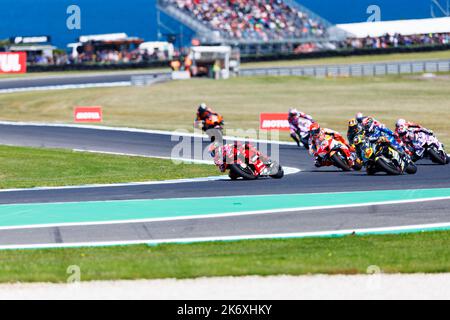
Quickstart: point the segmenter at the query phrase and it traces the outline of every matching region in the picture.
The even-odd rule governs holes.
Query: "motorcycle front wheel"
[[[347,172],[350,171],[351,171],[351,169],[342,159],[339,154],[340,153],[335,153],[331,158],[331,159],[335,166],[342,170]]]
[[[280,166],[282,165],[275,164],[275,167],[277,167],[277,170],[275,174],[270,175],[271,178],[276,179],[280,179],[284,177],[284,171],[282,167]]]
[[[402,171],[398,168],[391,162],[389,162],[386,160],[382,158],[380,158],[376,161],[376,165],[383,171],[389,175],[401,175],[402,173]]]
[[[444,165],[448,163],[448,157],[445,153],[438,150],[432,147],[433,148],[428,149],[428,153],[432,161],[433,162],[439,164]]]

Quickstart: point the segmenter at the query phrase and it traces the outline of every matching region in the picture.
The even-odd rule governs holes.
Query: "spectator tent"
[[[190,58],[200,74],[204,73],[209,74],[214,71],[215,66],[220,67],[220,77],[225,79],[230,77],[230,59],[232,51],[230,46],[199,46],[197,47],[192,47],[191,49]]]
[[[380,37],[387,34],[391,35],[400,34],[405,36],[410,35],[433,34],[450,33],[450,17],[445,17],[443,18],[422,19],[408,20],[387,21],[373,22],[343,24],[337,25],[337,27],[344,30],[352,35],[356,38],[376,37]]]

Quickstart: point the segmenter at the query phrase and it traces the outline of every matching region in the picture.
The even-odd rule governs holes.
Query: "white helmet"
[[[396,124],[396,130],[398,134],[402,136],[406,134],[407,133],[406,120],[403,119],[399,119]]]
[[[362,112],[358,112],[355,116],[356,119],[358,123],[362,123],[362,121],[364,117],[363,113]]]
[[[404,119],[399,119],[396,124],[396,126],[397,128],[402,127],[404,127],[406,124],[406,120]]]
[[[295,108],[290,108],[289,110],[289,114],[290,118],[292,116],[297,116],[299,113],[299,111]]]

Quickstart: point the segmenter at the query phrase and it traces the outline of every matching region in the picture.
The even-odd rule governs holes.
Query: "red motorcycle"
[[[229,170],[229,177],[233,180],[240,178],[247,180],[254,180],[260,177],[270,177],[276,179],[281,179],[284,175],[284,169],[276,162],[271,160],[267,157],[262,155],[258,150],[248,143],[245,144],[235,143],[231,145],[226,145],[222,147],[225,153],[223,158],[225,162],[220,166],[224,166],[223,171]]]
[[[362,169],[362,163],[358,158],[355,151],[350,149],[347,145],[335,139],[328,134],[322,142],[317,152],[317,156],[322,159],[322,163],[326,166],[335,166],[340,169],[344,171],[350,171],[353,169],[358,171]]]

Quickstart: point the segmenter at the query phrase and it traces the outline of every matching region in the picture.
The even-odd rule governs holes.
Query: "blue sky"
[[[148,40],[155,40],[157,36],[156,9],[155,0],[14,0],[0,0],[0,39],[16,36],[51,35],[53,44],[63,48],[67,43],[76,41],[80,35],[118,32],[125,32],[133,36],[138,36]],[[333,23],[359,22],[367,20],[367,7],[374,4],[380,6],[382,20],[417,18],[430,18],[430,0],[302,0],[300,2]],[[66,26],[67,15],[66,10],[68,6],[74,4],[81,7],[81,30],[68,30]],[[180,28],[176,23],[169,21],[165,21],[174,32],[179,32]],[[439,0],[443,3],[447,0]]]

